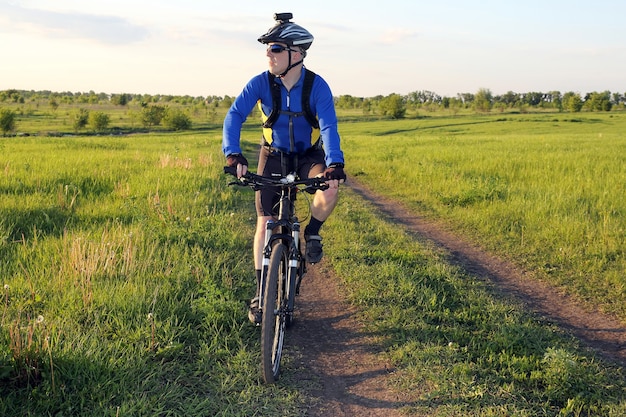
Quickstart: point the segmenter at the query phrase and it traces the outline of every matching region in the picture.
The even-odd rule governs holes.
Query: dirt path
[[[323,262],[319,265],[310,267],[302,286],[301,294],[298,299],[298,309],[297,322],[290,331],[288,342],[294,345],[298,353],[297,358],[298,380],[309,379],[312,387],[311,393],[315,399],[307,415],[322,417],[329,416],[335,417],[352,416],[372,417],[381,416],[393,417],[401,415],[397,410],[405,404],[395,395],[386,390],[386,379],[393,370],[380,359],[375,341],[363,332],[355,316],[355,310],[346,303],[338,288],[337,280]]]
[[[309,379],[316,402],[309,411],[310,416],[356,416],[371,417],[380,416],[393,417],[401,415],[400,408],[408,404],[386,389],[386,379],[393,370],[381,360],[375,341],[362,331],[355,317],[355,311],[345,301],[329,268],[323,263],[310,268],[298,300],[298,322],[291,331],[290,342],[298,353],[296,361],[300,378]],[[358,195],[376,206],[384,216],[404,227],[419,239],[428,241],[446,251],[451,262],[492,284],[494,292],[503,297],[515,299],[532,311],[559,325],[577,337],[585,345],[611,360],[626,364],[626,326],[614,318],[595,311],[586,310],[573,300],[548,285],[532,279],[523,271],[497,257],[483,251],[433,222],[428,221],[409,211],[396,202],[376,195],[351,178],[350,186]]]
[[[404,226],[421,239],[425,239],[446,250],[451,262],[461,267],[466,271],[493,284],[494,291],[505,297],[513,298],[521,302],[530,310],[556,323],[576,336],[585,345],[596,350],[605,357],[626,364],[626,326],[615,318],[597,311],[583,308],[579,303],[548,284],[532,279],[527,273],[508,262],[484,251],[460,237],[446,230],[436,223],[428,221],[411,212],[398,203],[375,195],[364,187],[357,181],[351,181],[351,187],[356,193],[373,204],[385,215]]]

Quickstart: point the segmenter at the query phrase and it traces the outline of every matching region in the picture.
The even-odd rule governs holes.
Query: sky
[[[626,46],[623,20],[626,15],[626,1],[620,0],[331,0],[300,1],[216,0],[0,0],[0,89],[34,90],[204,96],[236,96],[251,77],[267,69],[264,46],[256,40],[274,24],[273,13],[292,12],[294,22],[306,28],[315,38],[304,64],[328,81],[334,95],[369,97],[426,90],[450,97],[487,88],[494,94],[555,91],[584,93],[596,91],[626,92]]]

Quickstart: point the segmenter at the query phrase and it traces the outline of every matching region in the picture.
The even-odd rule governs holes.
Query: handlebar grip
[[[236,177],[237,175],[237,171],[236,167],[226,166],[224,168],[224,173],[232,175]]]

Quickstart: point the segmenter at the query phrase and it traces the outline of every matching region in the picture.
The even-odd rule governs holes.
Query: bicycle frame
[[[323,178],[313,178],[298,180],[295,175],[291,174],[279,179],[263,177],[256,174],[247,173],[230,185],[250,186],[255,192],[269,186],[276,189],[280,196],[277,216],[266,223],[263,252],[261,278],[259,294],[259,307],[262,315],[261,332],[262,369],[265,383],[274,383],[278,378],[285,332],[292,322],[296,295],[298,291],[302,277],[306,271],[306,263],[303,258],[300,246],[300,223],[295,214],[295,201],[297,192],[304,190],[312,192],[328,189],[328,185]],[[225,172],[236,176],[236,171],[231,167],[226,167]]]
[[[288,249],[289,255],[288,275],[286,284],[287,294],[289,301],[288,310],[276,313],[291,315],[294,307],[293,300],[290,296],[292,292],[297,292],[295,286],[297,280],[298,268],[302,260],[302,256],[300,252],[300,224],[294,213],[293,208],[295,198],[291,199],[292,187],[286,185],[281,188],[281,194],[279,202],[279,209],[277,218],[269,220],[266,224],[266,229],[262,263],[261,286],[259,306],[263,311],[264,305],[263,292],[267,275],[273,244],[277,241],[282,241]]]

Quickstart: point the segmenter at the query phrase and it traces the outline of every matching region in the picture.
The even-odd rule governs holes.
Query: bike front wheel
[[[289,264],[288,259],[288,249],[283,243],[278,242],[273,247],[268,268],[265,286],[264,301],[262,316],[262,335],[261,339],[262,367],[263,378],[266,383],[273,383],[279,378],[280,362],[282,354],[288,309],[284,286],[286,282]]]

